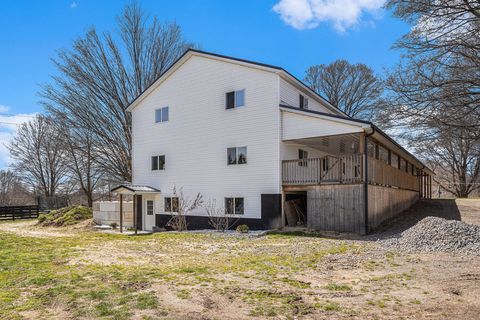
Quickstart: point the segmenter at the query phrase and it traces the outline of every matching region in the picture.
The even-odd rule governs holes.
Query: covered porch
[[[281,170],[284,213],[284,226],[290,226],[292,211],[302,211],[301,203],[305,202],[304,211],[297,215],[306,217],[303,226],[313,229],[361,233],[367,233],[376,227],[383,221],[405,210],[420,198],[430,198],[432,193],[431,182],[432,171],[424,166],[419,160],[382,131],[369,122],[329,115],[311,111],[283,109],[282,116],[282,157]],[[294,207],[288,203],[292,199],[297,202]]]
[[[124,201],[126,197],[133,199],[133,228],[136,235],[139,230],[144,230],[148,228],[152,221],[147,221],[148,218],[144,217],[147,212],[149,204],[148,201],[152,201],[152,216],[155,220],[153,213],[153,202],[150,198],[160,194],[160,190],[152,187],[143,185],[121,184],[111,189],[111,192],[119,195],[119,228],[122,233],[124,229]]]

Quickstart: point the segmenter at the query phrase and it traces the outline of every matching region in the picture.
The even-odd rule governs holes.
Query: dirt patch
[[[13,233],[19,236],[34,237],[38,237],[42,238],[49,237],[60,237],[73,236],[68,230],[59,230],[58,228],[54,228],[38,227],[36,219],[35,221],[29,220],[31,221],[22,221],[16,222],[0,223],[0,231],[8,232]]]

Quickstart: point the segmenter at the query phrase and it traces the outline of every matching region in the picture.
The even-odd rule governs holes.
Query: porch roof
[[[144,185],[143,185],[122,184],[111,189],[111,192],[113,192],[121,194],[132,194],[155,193],[160,193],[160,190],[157,189],[150,186]]]
[[[315,117],[321,120],[336,122],[337,124],[341,124],[344,126],[336,126],[341,132],[329,132],[325,130],[325,126],[317,132],[324,131],[326,134],[318,136],[328,136],[327,132],[332,134],[329,135],[350,134],[360,132],[364,132],[386,146],[390,149],[406,158],[409,162],[414,163],[417,167],[430,175],[436,175],[433,171],[424,164],[415,156],[374,124],[372,122],[317,111],[305,109],[300,109],[296,107],[280,104],[279,106],[281,110],[294,113]],[[285,140],[301,140],[300,136],[295,139],[284,139]],[[304,138],[313,138],[313,136],[307,137]],[[298,129],[298,124],[294,126]]]

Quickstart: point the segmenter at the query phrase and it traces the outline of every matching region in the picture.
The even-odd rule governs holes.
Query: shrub
[[[43,226],[64,226],[73,225],[85,220],[89,219],[93,217],[92,209],[87,207],[81,206],[71,206],[55,210],[54,210],[46,214],[39,215],[38,220],[39,224]]]
[[[249,228],[248,225],[244,224],[237,226],[236,231],[242,233],[247,233],[249,232]]]
[[[110,225],[110,226],[112,229],[116,229],[118,226],[119,225],[115,222],[112,222]]]

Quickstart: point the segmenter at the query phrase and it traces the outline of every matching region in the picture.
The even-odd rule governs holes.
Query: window
[[[154,209],[154,201],[152,200],[147,200],[146,203],[146,211],[147,215],[153,215]]]
[[[164,210],[166,212],[178,212],[179,206],[179,202],[178,197],[165,197]]]
[[[225,208],[226,214],[230,214],[243,215],[244,213],[244,198],[238,198],[228,197],[230,198],[225,198]]]
[[[169,120],[169,107],[164,107],[155,110],[155,122],[157,123],[161,122],[165,122]]]
[[[245,91],[244,89],[242,90],[234,91],[226,93],[226,109],[231,109],[243,106],[245,105]]]
[[[299,161],[299,165],[302,166],[307,166],[307,162],[306,160],[308,157],[308,152],[304,150],[300,149],[298,151],[298,158],[302,161]]]
[[[152,170],[164,170],[165,168],[165,155],[162,155],[158,156],[152,156],[152,161],[151,166]]]
[[[227,148],[227,163],[228,165],[239,164],[246,164],[247,162],[247,147],[234,147],[230,148]]]
[[[396,156],[396,154],[392,152],[391,155],[391,166],[395,168],[398,168],[399,164],[399,158],[397,154]]]
[[[384,147],[379,145],[378,148],[378,158],[384,162],[388,164],[389,160],[388,149],[384,148]]]
[[[306,97],[301,94],[299,94],[299,108],[304,109],[308,109],[308,98]]]

